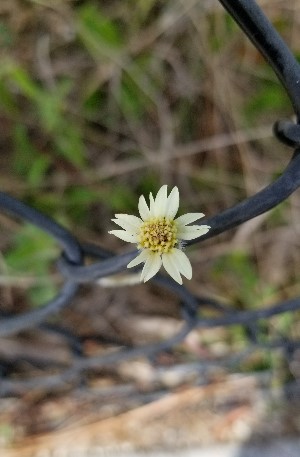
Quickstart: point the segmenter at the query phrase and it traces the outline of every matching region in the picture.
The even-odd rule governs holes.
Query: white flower
[[[168,197],[167,194],[167,185],[163,185],[158,192],[156,198],[153,197],[151,192],[149,196],[150,202],[150,206],[148,206],[143,195],[140,197],[138,206],[140,217],[124,214],[116,214],[113,221],[120,226],[123,230],[113,230],[109,232],[123,240],[132,243],[136,243],[140,252],[137,257],[126,266],[130,268],[145,262],[141,276],[141,280],[147,281],[157,273],[162,265],[172,278],[180,284],[182,284],[181,274],[190,280],[192,276],[192,268],[189,259],[182,250],[184,241],[194,239],[209,232],[210,226],[206,225],[189,225],[205,215],[202,213],[188,213],[174,219],[179,207],[179,192],[177,187],[174,187]]]

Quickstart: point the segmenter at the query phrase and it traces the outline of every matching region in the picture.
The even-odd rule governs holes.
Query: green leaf
[[[111,19],[107,17],[97,8],[92,4],[86,4],[79,10],[78,19],[78,27],[79,35],[90,53],[95,59],[103,55],[109,58],[113,57],[112,52],[114,53],[123,48],[124,40],[116,25]]]
[[[85,150],[81,136],[81,132],[76,129],[76,127],[69,123],[64,123],[60,126],[62,127],[58,133],[57,131],[54,139],[54,143],[57,149],[57,151],[71,163],[77,167],[81,169],[85,164]]]
[[[70,214],[70,217],[73,222],[81,222],[87,219],[89,213],[91,213],[90,206],[91,204],[99,202],[99,192],[89,189],[85,187],[72,187],[66,192],[65,199],[68,213]]]
[[[0,105],[5,111],[11,115],[16,116],[18,111],[17,108],[15,101],[7,87],[7,86],[4,81],[0,79]]]
[[[114,185],[99,193],[99,200],[108,205],[112,210],[120,212],[124,212],[129,211],[136,210],[137,197],[130,187],[120,184],[116,184],[118,185]]]
[[[286,94],[280,85],[269,81],[265,82],[267,83],[262,84],[261,88],[256,91],[256,93],[251,96],[245,108],[245,113],[248,120],[251,121],[255,120],[259,116],[266,115],[267,113],[276,112],[281,112],[285,110],[289,105]]]
[[[13,137],[15,149],[13,159],[13,164],[14,170],[24,178],[26,178],[27,182],[33,186],[38,186],[43,180],[51,162],[49,157],[38,152],[29,138],[26,127],[18,123],[15,128]]]
[[[26,291],[30,302],[34,305],[43,304],[54,296],[56,292],[56,287],[51,278],[50,272],[50,268],[58,255],[58,248],[54,240],[48,235],[36,227],[28,224],[23,226],[15,236],[13,246],[5,253],[4,257],[7,265],[10,271],[32,276],[36,277],[36,283]]]
[[[274,292],[274,288],[268,284],[262,284],[255,263],[247,253],[242,251],[236,251],[220,258],[216,263],[213,270],[213,273],[215,277],[227,292],[231,300],[235,300],[241,303],[243,307],[252,308],[271,297]]]
[[[19,88],[24,95],[26,95],[29,99],[37,101],[41,95],[41,91],[39,87],[28,75],[25,70],[17,66],[12,66],[10,70],[10,74],[9,75],[11,79]]]
[[[131,119],[137,120],[141,119],[144,115],[148,100],[141,92],[139,88],[136,84],[128,75],[124,75],[120,91],[116,96],[117,96],[120,107],[126,117],[133,118]]]
[[[8,267],[9,267],[19,272],[23,272],[35,274],[45,273],[47,271],[50,264],[56,257],[58,253],[58,248],[54,240],[48,235],[36,227],[31,225],[24,225],[16,235],[14,241],[13,247],[5,253],[5,257]]]

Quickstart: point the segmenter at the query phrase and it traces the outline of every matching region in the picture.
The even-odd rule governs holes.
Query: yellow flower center
[[[139,242],[138,249],[149,249],[154,252],[164,253],[168,253],[178,242],[176,234],[177,234],[177,228],[174,220],[169,220],[164,217],[158,218],[152,218],[141,225],[139,233]]]

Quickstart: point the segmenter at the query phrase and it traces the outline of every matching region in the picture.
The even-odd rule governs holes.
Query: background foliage
[[[0,178],[1,188],[50,215],[68,228],[81,240],[90,241],[118,250],[122,247],[120,242],[107,234],[114,212],[136,212],[138,195],[156,190],[163,184],[178,185],[183,201],[182,212],[200,211],[212,215],[255,193],[277,176],[288,162],[291,152],[272,137],[272,125],[277,119],[292,114],[289,101],[266,63],[216,1],[175,0],[76,1],[50,0],[2,0],[0,6]],[[192,249],[194,276],[190,286],[194,292],[220,298],[241,310],[260,307],[300,294],[297,273],[299,266],[298,246],[300,199],[297,191],[288,202],[236,229]],[[58,254],[57,245],[37,229],[0,215],[0,305],[5,312],[17,311],[40,305],[53,295],[59,281],[54,262]],[[300,1],[258,1],[297,56],[299,52]],[[244,331],[239,328],[230,328],[220,335],[217,331],[197,335],[198,340],[212,351],[224,353],[247,346]],[[267,324],[266,335],[296,335],[299,331],[299,317],[279,316]],[[249,370],[274,369],[274,358],[262,355],[242,369]],[[163,316],[173,308],[170,297],[159,297],[154,311]],[[286,366],[280,373],[283,379],[294,375]],[[190,348],[185,348],[188,358],[197,357]],[[150,314],[145,297],[143,312]]]

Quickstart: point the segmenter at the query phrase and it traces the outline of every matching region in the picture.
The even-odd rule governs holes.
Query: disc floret
[[[168,253],[178,244],[177,233],[177,228],[174,220],[163,217],[156,217],[144,222],[141,226],[139,231],[138,240],[139,241],[138,248],[141,249],[148,249],[153,252],[164,253]]]

